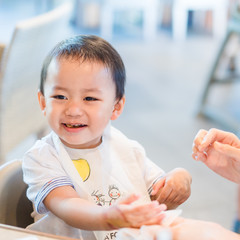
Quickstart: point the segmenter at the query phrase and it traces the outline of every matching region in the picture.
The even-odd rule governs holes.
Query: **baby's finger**
[[[164,203],[167,205],[167,209],[170,210],[177,208],[179,205],[180,204],[173,202],[175,201],[168,201],[168,200]]]
[[[156,200],[155,203],[156,204],[151,204],[155,206],[150,207],[149,204],[144,205],[136,207],[136,208],[129,209],[129,211],[123,211],[124,213],[124,218],[134,227],[138,227],[144,224],[146,224],[146,222],[153,221],[157,221],[156,219],[159,219],[159,215],[167,208],[165,204],[161,204],[159,205]],[[159,223],[160,220],[158,220],[158,223]]]
[[[132,221],[131,225],[129,226],[135,228],[139,228],[144,225],[157,225],[161,223],[164,217],[164,214],[159,214],[156,216],[152,216],[149,218],[139,217]]]
[[[183,203],[187,200],[190,194],[191,193],[181,194],[176,194],[175,190],[174,192],[173,190],[167,199],[166,199],[165,203],[168,207],[168,209],[174,209]]]
[[[172,198],[171,201],[173,204],[180,205],[186,201],[188,199],[189,195],[188,193],[180,196],[179,194]]]
[[[165,208],[164,204],[158,204],[160,203],[156,200],[152,201],[150,201],[146,203],[145,202],[143,203],[138,204],[124,205],[127,212],[129,212],[137,214],[148,214],[150,210],[151,211],[159,212],[161,211]]]
[[[135,194],[132,194],[128,196],[120,201],[119,200],[119,204],[130,204],[136,201],[140,198],[140,196]]]
[[[160,193],[157,199],[159,203],[165,203],[172,192],[174,190],[170,187],[165,186]]]
[[[161,179],[159,181],[153,185],[153,189],[151,193],[151,196],[154,196],[157,192],[158,194],[158,192],[160,189],[161,188],[165,185],[166,178],[165,177]]]
[[[144,225],[157,225],[161,224],[161,223],[165,216],[164,213],[161,213],[157,215],[153,218],[152,217],[150,218],[151,219],[145,220],[143,224],[141,224],[141,226]]]
[[[172,192],[168,198],[167,201],[174,203],[177,203],[179,201],[177,199],[179,198],[179,194],[175,194],[177,193],[174,191],[172,191]]]

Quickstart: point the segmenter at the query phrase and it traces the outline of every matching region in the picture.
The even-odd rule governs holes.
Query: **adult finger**
[[[199,146],[202,142],[204,138],[207,134],[208,132],[206,130],[202,129],[200,129],[196,135],[193,142],[194,146]]]
[[[199,148],[200,151],[204,151],[208,146],[212,144],[216,141],[230,144],[231,143],[235,140],[236,140],[236,136],[233,134],[232,133],[223,131],[218,129],[212,128],[211,128],[206,135],[203,140]]]
[[[239,161],[240,163],[240,149],[235,147],[233,147],[227,144],[223,144],[218,142],[215,142],[213,146],[215,150],[223,154],[228,157],[233,158],[237,161]]]
[[[206,161],[207,157],[207,153],[199,152],[195,154],[194,152],[192,155],[193,159],[197,161],[202,161],[202,162]]]

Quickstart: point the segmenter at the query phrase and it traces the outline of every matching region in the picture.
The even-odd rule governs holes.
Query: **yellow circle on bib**
[[[76,160],[72,160],[74,165],[77,170],[83,181],[85,181],[89,178],[90,174],[90,167],[87,161],[88,160],[82,159],[78,159]]]

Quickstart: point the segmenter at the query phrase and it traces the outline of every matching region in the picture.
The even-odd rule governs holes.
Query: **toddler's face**
[[[101,137],[105,128],[111,119],[113,120],[117,118],[119,111],[122,111],[124,103],[124,99],[119,102],[115,99],[115,84],[112,79],[110,70],[107,69],[103,64],[95,62],[87,62],[80,63],[76,61],[63,59],[59,61],[55,60],[50,64],[44,90],[44,96],[39,92],[39,100],[40,106],[52,129],[60,138],[65,145],[72,148],[92,148],[98,146],[101,142]]]

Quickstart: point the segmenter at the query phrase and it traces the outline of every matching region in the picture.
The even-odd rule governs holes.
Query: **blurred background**
[[[103,37],[115,47],[122,57],[127,70],[126,103],[124,112],[120,118],[112,123],[129,137],[138,141],[144,146],[148,156],[164,170],[169,171],[176,167],[185,167],[191,174],[193,179],[191,196],[188,201],[181,206],[183,210],[182,216],[218,222],[230,230],[236,216],[237,204],[237,186],[215,174],[201,163],[194,161],[191,157],[192,142],[199,129],[218,128],[231,131],[238,134],[240,112],[239,85],[237,79],[239,79],[239,33],[240,19],[234,17],[236,1],[226,0],[196,0],[192,1],[182,0],[141,0],[135,1],[113,0],[0,0],[0,42],[6,46],[13,43],[14,32],[17,23],[42,15],[69,2],[73,7],[67,24],[57,26],[63,38],[78,34],[93,34]],[[36,138],[36,133],[32,132],[13,147],[2,157],[1,162],[21,157],[26,150],[31,146]],[[20,121],[16,115],[13,122],[6,135],[12,142],[19,128],[27,128],[29,123],[24,120]],[[36,102],[35,108],[39,111],[37,103],[38,78],[31,91],[36,97],[31,97],[25,94],[22,98],[26,98],[30,102]],[[229,32],[229,24],[232,20],[236,22],[236,28],[231,29],[231,39],[226,37]],[[54,36],[54,31],[46,33],[46,40]],[[220,84],[212,83],[213,76],[220,79]],[[4,64],[2,63],[0,79],[4,77]],[[35,128],[39,123],[29,116],[29,121],[34,122]],[[7,98],[2,90],[2,94],[5,98],[5,103],[3,107],[7,108]],[[29,68],[22,69],[22,72],[28,72],[32,69],[29,64]],[[27,110],[23,108],[21,114],[27,114]],[[4,58],[4,52],[10,49],[5,47],[2,55]],[[25,43],[26,47],[35,42]],[[25,59],[23,55],[19,63]],[[2,125],[7,120],[1,120]]]

